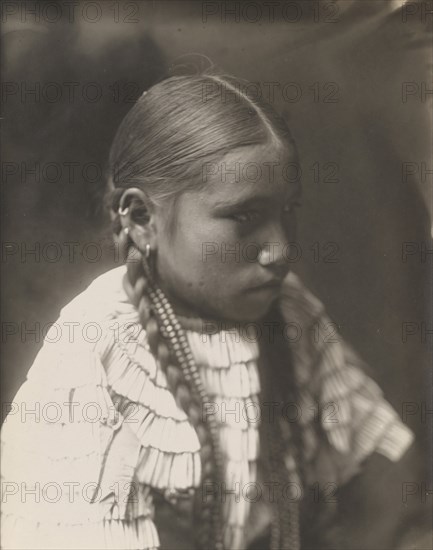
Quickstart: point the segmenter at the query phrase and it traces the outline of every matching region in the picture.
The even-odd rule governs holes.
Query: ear
[[[120,200],[119,213],[122,228],[127,230],[129,236],[141,253],[146,253],[146,246],[150,245],[152,251],[156,250],[157,239],[154,207],[144,192],[140,188],[132,187],[125,190]]]

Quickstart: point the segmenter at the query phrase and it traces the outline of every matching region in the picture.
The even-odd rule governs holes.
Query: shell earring
[[[145,249],[145,254],[146,260],[149,260],[151,253],[151,247],[149,243],[147,243]]]

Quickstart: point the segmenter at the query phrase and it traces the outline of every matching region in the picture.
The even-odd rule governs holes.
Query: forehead
[[[235,203],[251,199],[278,200],[300,192],[300,181],[297,157],[294,150],[287,145],[266,144],[239,148],[229,153],[217,162],[204,163],[202,173],[205,188],[203,189],[205,202],[210,204],[229,201]]]

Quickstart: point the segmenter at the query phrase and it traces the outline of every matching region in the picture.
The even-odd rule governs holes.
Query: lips
[[[278,289],[280,288],[282,284],[282,280],[280,279],[273,279],[267,282],[251,287],[251,290],[274,289]]]

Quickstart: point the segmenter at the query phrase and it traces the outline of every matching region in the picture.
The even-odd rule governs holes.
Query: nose
[[[290,269],[289,258],[290,258],[289,243],[272,242],[262,245],[258,258],[259,264],[263,267],[272,272],[273,275],[279,278],[284,278]]]
[[[290,269],[291,255],[292,250],[291,245],[295,239],[296,231],[296,218],[292,217],[289,224],[284,219],[276,220],[269,226],[266,235],[262,235],[263,240],[258,258],[258,261],[261,266],[271,271],[276,277],[284,277]]]

